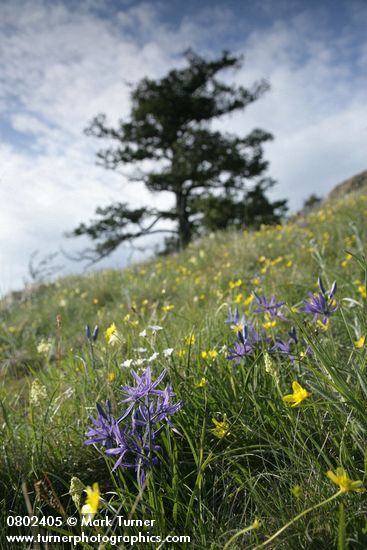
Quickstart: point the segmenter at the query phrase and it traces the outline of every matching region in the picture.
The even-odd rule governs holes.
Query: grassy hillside
[[[2,442],[0,479],[4,514],[28,514],[23,492],[27,491],[36,516],[78,516],[85,499],[81,484],[72,499],[69,493],[71,478],[76,477],[86,486],[98,482],[102,498],[97,518],[120,516],[156,520],[149,535],[189,535],[192,542],[166,542],[163,548],[234,549],[247,548],[318,549],[367,548],[367,502],[360,483],[352,484],[347,480],[367,482],[367,462],[366,295],[366,264],[365,259],[367,196],[361,195],[325,207],[300,222],[253,232],[223,233],[193,244],[184,253],[148,262],[123,271],[108,271],[86,276],[68,277],[26,293],[19,300],[2,304],[0,333]],[[163,430],[155,437],[160,449],[146,451],[149,456],[145,483],[139,486],[135,469],[120,468],[111,472],[119,455],[107,456],[101,445],[84,445],[90,416],[97,417],[95,403],[110,400],[114,417],[119,418],[130,403],[120,403],[126,397],[119,387],[134,384],[131,368],[142,374],[149,365],[155,380],[164,369],[176,395],[171,401],[183,400],[185,405],[172,416],[173,429],[162,421]],[[318,277],[323,281],[327,311],[317,316],[304,310],[309,291],[321,301]],[[118,528],[112,527],[84,527],[85,534],[136,535],[141,527]],[[266,307],[268,314],[261,312],[253,291],[269,300],[274,293],[283,306]],[[85,334],[86,325],[100,327],[96,342]],[[243,358],[230,360],[236,340]],[[134,547],[159,548],[158,542],[137,543]],[[82,528],[62,526],[61,530],[79,535]],[[326,473],[344,467],[349,479],[339,470],[337,479]],[[131,548],[122,539],[119,546],[107,542],[105,547]],[[78,548],[97,548],[99,544],[85,541]],[[338,288],[328,301],[328,293],[336,279]],[[239,319],[226,319],[238,307]],[[121,428],[130,422],[129,417],[120,422]]]

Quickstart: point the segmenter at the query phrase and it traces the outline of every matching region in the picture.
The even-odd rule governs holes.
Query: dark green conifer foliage
[[[87,225],[83,223],[72,232],[71,236],[87,235],[93,242],[93,248],[83,256],[95,261],[108,255],[122,243],[150,234],[167,232],[172,234],[166,242],[168,248],[184,248],[194,237],[207,231],[232,226],[250,225],[265,222],[276,223],[285,209],[285,201],[270,203],[263,193],[275,182],[263,177],[268,165],[263,156],[263,144],[273,138],[270,133],[256,128],[244,137],[212,130],[211,122],[227,114],[242,110],[262,96],[270,88],[265,81],[256,82],[250,89],[226,84],[217,79],[217,74],[226,69],[240,68],[241,59],[226,52],[210,62],[190,50],[185,55],[186,67],[172,70],[163,78],[156,80],[145,78],[131,91],[132,106],[129,120],[120,120],[116,128],[110,127],[104,115],[98,115],[86,130],[87,135],[107,140],[111,145],[97,154],[100,163],[109,169],[116,169],[122,165],[134,165],[138,168],[131,181],[142,182],[152,193],[171,192],[174,199],[174,207],[158,209],[147,207],[133,209],[123,202],[95,210],[98,218]],[[172,220],[171,229],[160,223],[165,220]],[[256,183],[252,191],[247,184],[252,181]]]

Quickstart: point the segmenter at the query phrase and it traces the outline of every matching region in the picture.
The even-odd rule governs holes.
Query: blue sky
[[[207,57],[227,49],[244,56],[244,66],[236,73],[222,74],[225,80],[248,86],[256,79],[267,78],[272,90],[242,114],[226,118],[215,124],[221,129],[244,134],[256,126],[272,131],[276,139],[266,147],[266,155],[270,162],[269,174],[278,181],[272,197],[288,197],[293,210],[299,208],[303,200],[313,192],[325,196],[336,183],[366,168],[367,109],[366,104],[367,74],[367,3],[363,1],[320,0],[204,1],[189,0],[133,1],[88,0],[84,1],[2,0],[0,4],[0,73],[2,77],[0,96],[0,255],[1,262],[0,293],[22,286],[27,276],[27,266],[31,252],[38,250],[41,257],[62,248],[72,253],[86,243],[64,239],[63,233],[92,217],[95,207],[122,199],[136,205],[163,200],[169,205],[170,196],[150,198],[141,186],[128,184],[126,174],[107,172],[95,165],[95,151],[100,145],[84,135],[83,130],[96,113],[105,112],[112,123],[129,113],[129,95],[126,82],[135,82],[147,75],[156,79],[182,62],[182,52],[190,46]],[[100,266],[124,266],[131,254],[121,249]],[[66,272],[80,271],[80,265],[61,259]]]

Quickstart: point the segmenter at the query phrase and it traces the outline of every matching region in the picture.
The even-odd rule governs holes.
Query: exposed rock
[[[331,191],[327,197],[327,200],[333,200],[341,198],[346,195],[353,192],[358,192],[362,191],[367,192],[367,170],[366,170],[344,181],[339,184]]]

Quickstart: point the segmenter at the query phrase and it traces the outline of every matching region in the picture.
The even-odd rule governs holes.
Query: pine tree
[[[90,261],[96,261],[109,254],[121,244],[149,234],[169,232],[171,236],[166,245],[177,249],[185,247],[194,237],[209,228],[213,229],[244,223],[251,226],[251,217],[245,214],[254,208],[254,198],[263,198],[272,213],[276,212],[278,205],[270,203],[262,193],[270,184],[259,183],[268,165],[263,156],[263,144],[273,138],[270,133],[256,128],[245,138],[211,129],[211,122],[227,114],[242,110],[260,98],[270,88],[265,81],[255,82],[250,89],[225,84],[217,79],[217,74],[226,69],[239,69],[242,59],[225,52],[216,59],[209,62],[190,50],[185,55],[187,64],[184,68],[172,70],[163,78],[155,80],[144,77],[131,92],[131,112],[128,120],[121,120],[116,128],[109,127],[105,115],[98,115],[86,130],[87,135],[109,140],[112,146],[97,153],[99,161],[108,169],[116,169],[122,165],[135,165],[141,168],[143,162],[148,160],[153,168],[145,173],[141,169],[132,181],[142,181],[152,193],[171,192],[174,198],[174,208],[155,209],[148,206],[134,209],[122,202],[96,210],[97,218],[88,225],[82,224],[72,232],[71,236],[88,235],[94,243],[89,256]],[[248,182],[252,180],[257,181],[251,205],[244,204],[249,196]],[[159,225],[164,219],[173,222],[171,230]],[[256,224],[260,214],[256,209]],[[223,220],[224,210],[228,214]],[[236,215],[242,209],[243,215]]]

